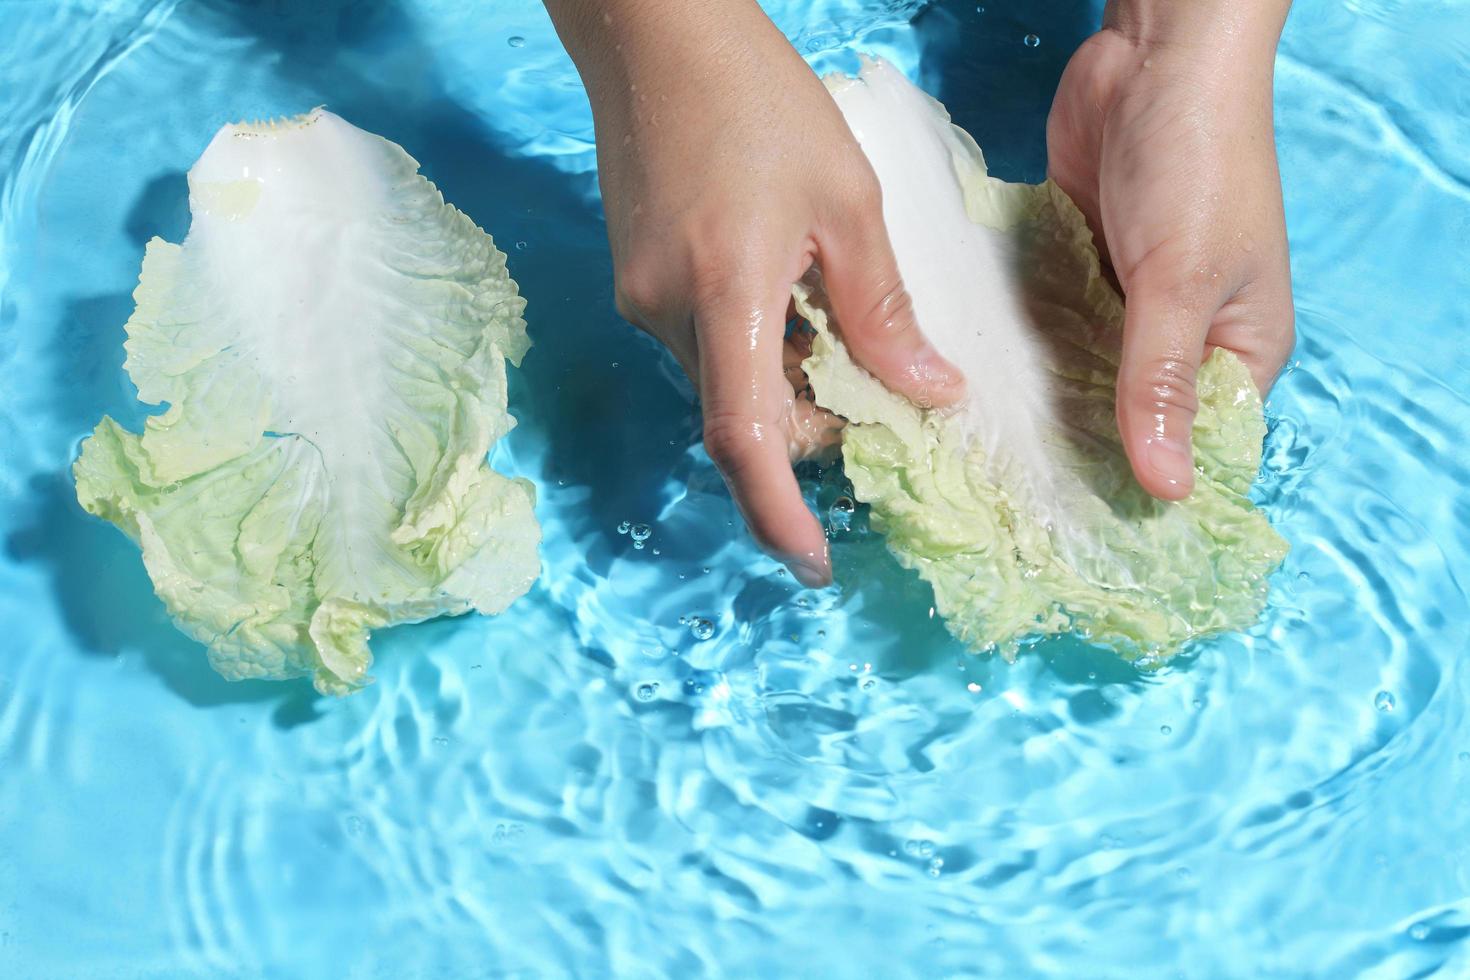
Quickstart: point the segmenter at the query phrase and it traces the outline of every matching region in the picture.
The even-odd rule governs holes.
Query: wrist
[[[1107,0],[1103,27],[1122,36],[1134,47],[1148,53],[1178,54],[1207,63],[1237,65],[1271,65],[1291,0]]]

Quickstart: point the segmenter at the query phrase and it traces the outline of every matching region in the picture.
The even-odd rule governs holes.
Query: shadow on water
[[[115,529],[81,511],[69,476],[52,474],[33,478],[30,488],[34,509],[28,524],[5,541],[6,554],[18,561],[39,561],[50,568],[65,625],[81,650],[97,656],[116,657],[137,650],[146,664],[172,690],[195,706],[276,701],[275,722],[287,728],[313,716],[316,694],[309,686],[287,688],[267,682],[230,682],[209,668],[202,646],[175,629],[154,592],[135,546]]]

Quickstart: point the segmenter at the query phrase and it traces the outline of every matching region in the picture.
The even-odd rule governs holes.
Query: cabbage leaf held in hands
[[[897,559],[933,584],[936,606],[953,634],[973,647],[1009,650],[1028,636],[1076,630],[1131,657],[1166,657],[1194,636],[1251,625],[1264,605],[1268,575],[1284,557],[1285,544],[1246,496],[1259,465],[1265,428],[1261,400],[1244,365],[1231,352],[1214,351],[1198,376],[1200,409],[1194,431],[1198,476],[1193,494],[1176,504],[1153,500],[1134,481],[1116,427],[1114,404],[1122,325],[1122,302],[1100,273],[1098,257],[1082,214],[1054,184],[1012,184],[989,176],[980,150],[937,104],[885,62],[866,62],[859,78],[829,78],[829,87],[880,179],[886,223],[919,324],[940,352],[967,374],[968,399],[954,411],[928,411],[891,392],[851,361],[816,284],[797,286],[797,303],[817,332],[805,367],[818,404],[848,419],[842,449],[846,471]]]
[[[540,570],[533,487],[490,470],[485,455],[515,423],[507,411],[506,360],[517,364],[527,349],[522,300],[492,239],[443,199],[402,148],[321,110],[282,123],[224,126],[189,173],[192,226],[182,246],[155,239],[147,247],[126,342],[126,367],[144,403],[168,405],[138,435],[104,417],[73,467],[82,507],[117,525],[138,543],[155,589],[179,627],[206,645],[211,665],[228,679],[310,676],[322,692],[345,693],[367,682],[368,634],[376,627],[468,611],[498,613],[528,589]]]

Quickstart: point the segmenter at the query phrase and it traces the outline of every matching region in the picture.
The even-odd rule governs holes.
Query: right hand
[[[844,340],[855,359],[889,387],[923,405],[947,405],[963,395],[963,378],[920,334],[884,227],[878,181],[831,96],[799,55],[752,1],[689,5],[683,0],[605,0],[578,23],[575,0],[549,4],[587,85],[595,116],[600,178],[621,314],[668,346],[692,381],[703,405],[705,447],[722,473],[756,541],[810,587],[830,582],[830,564],[823,529],[804,504],[790,465],[834,423],[807,399],[799,399],[783,374],[783,345],[792,285],[816,262]]]

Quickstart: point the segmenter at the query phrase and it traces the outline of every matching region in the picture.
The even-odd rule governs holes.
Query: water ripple
[[[0,28],[40,60],[0,56],[0,94],[16,107],[0,126],[0,332],[0,619],[13,626],[0,665],[0,807],[12,847],[1,863],[0,947],[25,976],[149,971],[174,975],[773,975],[801,967],[835,975],[1454,974],[1468,966],[1470,684],[1458,666],[1470,617],[1470,364],[1464,356],[1462,233],[1470,219],[1443,93],[1394,88],[1315,26],[1359,23],[1351,50],[1373,52],[1441,16],[1402,5],[1299,0],[1282,59],[1278,103],[1302,342],[1269,401],[1270,434],[1257,498],[1294,545],[1258,627],[1207,642],[1151,674],[1067,637],[1032,644],[1014,664],[964,653],[935,618],[930,589],[890,558],[836,471],[805,471],[802,490],[829,527],[838,586],[807,591],[755,550],[699,440],[691,393],[669,358],[612,316],[604,229],[593,205],[591,123],[572,70],[538,5],[330,1],[300,7],[202,2],[0,6]],[[512,383],[516,428],[495,463],[537,482],[545,539],[541,583],[505,615],[408,626],[379,636],[378,684],[341,702],[286,687],[225,685],[163,620],[132,551],[73,507],[63,474],[78,437],[97,415],[127,402],[119,343],[143,240],[183,220],[182,170],[222,120],[297,110],[320,101],[405,143],[455,202],[516,250],[511,267],[529,300],[536,345]],[[926,76],[961,55],[926,22],[987,36],[995,19],[967,4],[829,0],[768,5],[775,20],[824,66],[867,46]],[[1043,63],[1017,38],[968,93],[944,93],[961,110],[1029,104],[1035,93],[984,89],[994,78],[1034,80]],[[1082,23],[1044,31],[1048,58]],[[1430,64],[1459,56],[1449,42],[1431,45]]]

